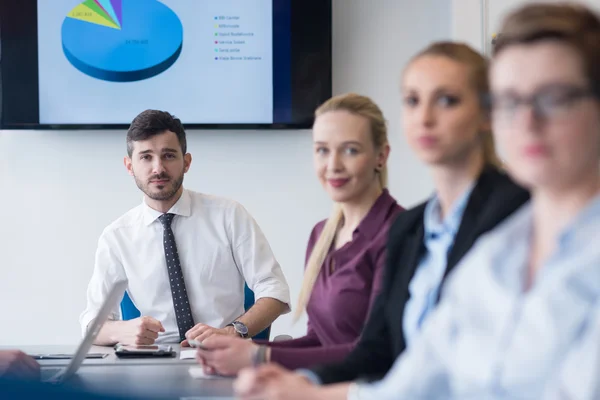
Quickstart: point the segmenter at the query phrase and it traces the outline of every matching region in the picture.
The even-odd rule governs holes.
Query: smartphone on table
[[[173,357],[177,354],[170,345],[127,345],[117,344],[115,347],[115,356],[122,358],[132,358],[155,357]]]

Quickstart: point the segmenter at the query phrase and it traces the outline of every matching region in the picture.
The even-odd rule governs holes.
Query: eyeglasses
[[[567,116],[575,104],[584,99],[598,97],[591,89],[572,85],[549,85],[528,96],[522,96],[512,93],[491,96],[490,100],[493,117],[494,118],[504,122],[512,122],[519,109],[523,105],[527,105],[531,107],[534,115],[538,120],[545,121],[560,118]]]

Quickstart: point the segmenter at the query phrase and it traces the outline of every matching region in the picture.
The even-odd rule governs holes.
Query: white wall
[[[125,131],[1,131],[0,136],[0,248],[2,252],[0,274],[0,345],[76,343],[79,339],[78,316],[84,306],[86,286],[92,271],[96,241],[103,228],[114,219],[141,201],[141,194],[122,166],[125,144]],[[297,297],[302,276],[306,240],[314,223],[328,215],[330,203],[314,177],[311,162],[311,139],[309,131],[189,131],[188,136],[189,148],[194,157],[191,170],[186,176],[185,185],[192,189],[234,198],[242,203],[255,217],[267,235],[290,283],[293,300]],[[432,188],[428,175],[409,152],[400,132],[398,83],[400,70],[410,56],[431,41],[450,37],[451,1],[444,0],[334,0],[333,42],[334,92],[356,91],[371,96],[380,104],[388,118],[391,133],[390,188],[393,195],[405,206],[413,205],[426,197]],[[273,334],[289,333],[297,337],[305,332],[304,320],[291,327],[290,316],[279,318],[273,326]]]
[[[464,42],[468,44],[479,51],[483,51],[482,32],[483,23],[482,14],[482,5],[485,0],[452,0],[452,21],[451,25],[452,35],[452,39],[457,41]],[[500,0],[491,0],[495,2]]]
[[[487,53],[490,49],[492,35],[499,30],[502,19],[510,12],[516,8],[525,4],[538,2],[541,0],[452,0],[452,36],[454,40],[466,42],[478,50]],[[593,7],[596,11],[600,11],[600,0],[579,0],[574,2]],[[564,0],[543,0],[547,2],[564,2]]]

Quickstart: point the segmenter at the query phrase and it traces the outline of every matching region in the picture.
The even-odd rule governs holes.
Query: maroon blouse
[[[341,361],[351,350],[358,340],[375,297],[379,292],[381,276],[385,265],[385,253],[388,230],[398,213],[403,210],[385,189],[365,217],[354,231],[352,240],[337,250],[332,246],[317,278],[307,305],[308,327],[306,336],[293,340],[267,343],[271,348],[271,361],[278,363],[289,369],[306,368],[320,363]],[[312,230],[306,252],[307,261],[326,221],[321,221]],[[335,266],[332,273],[331,263]]]

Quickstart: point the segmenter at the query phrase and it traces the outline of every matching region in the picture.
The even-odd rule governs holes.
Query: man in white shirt
[[[191,338],[200,341],[213,334],[251,337],[266,328],[280,315],[290,311],[289,287],[265,237],[256,222],[242,206],[228,199],[198,193],[182,188],[183,179],[191,164],[191,154],[187,153],[185,132],[179,119],[166,112],[147,109],[134,119],[127,133],[128,156],[124,159],[125,166],[144,195],[143,202],[108,226],[99,239],[94,271],[87,292],[87,307],[80,317],[83,333],[96,316],[110,288],[115,281],[126,279],[128,283],[127,293],[141,313],[141,317],[122,322],[119,310],[115,309],[97,337],[95,344],[110,345],[120,342],[130,344],[179,343],[186,346]],[[256,303],[244,314],[244,282],[254,291]]]

